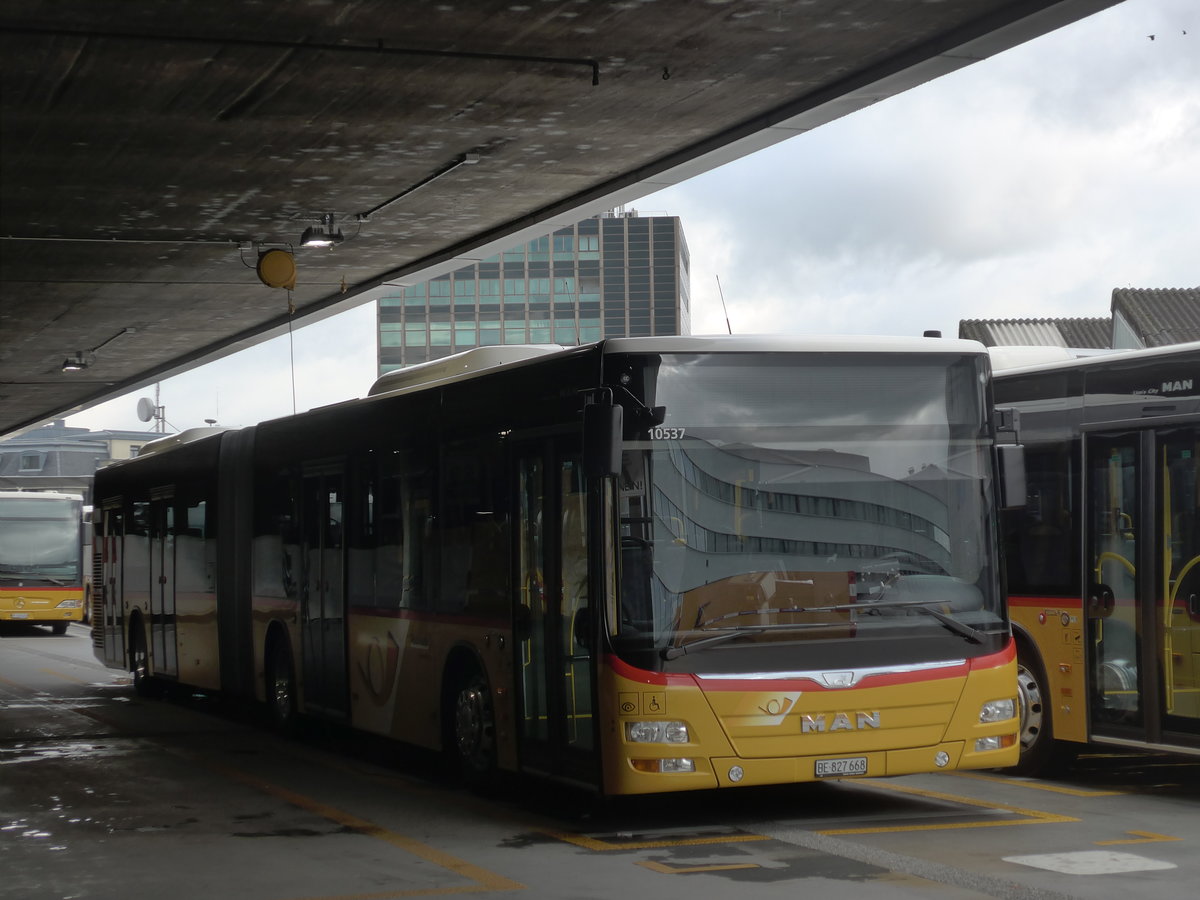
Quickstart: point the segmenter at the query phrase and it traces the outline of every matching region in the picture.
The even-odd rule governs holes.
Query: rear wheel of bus
[[[141,617],[135,617],[131,623],[129,639],[129,664],[135,691],[140,697],[155,698],[161,695],[161,683],[149,673],[149,656]]]
[[[265,692],[270,723],[273,728],[282,733],[290,733],[294,731],[297,723],[297,707],[294,669],[288,644],[281,635],[275,635],[268,645]]]
[[[463,669],[449,682],[452,686],[444,701],[444,721],[448,723],[446,747],[451,760],[463,781],[474,787],[484,786],[493,778],[496,768],[495,718],[489,686],[485,675],[477,668]]]

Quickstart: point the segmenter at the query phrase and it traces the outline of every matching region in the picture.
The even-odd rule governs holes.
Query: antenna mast
[[[716,280],[722,305],[726,321],[728,333],[732,336],[732,330],[729,318],[722,287],[719,279],[719,275],[716,275]]]

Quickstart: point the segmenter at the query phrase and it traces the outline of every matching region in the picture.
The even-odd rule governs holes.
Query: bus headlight
[[[632,743],[667,743],[671,744],[688,743],[690,739],[688,728],[685,722],[677,721],[638,721],[640,722],[625,722],[626,739]]]
[[[694,760],[690,758],[668,758],[666,759],[631,759],[630,762],[633,768],[637,771],[649,773],[688,773],[695,772],[696,768]]]
[[[1005,735],[981,738],[975,740],[975,752],[983,752],[1003,749],[1013,746],[1016,740],[1016,735]]]
[[[59,603],[56,608],[61,609],[71,609],[78,608],[80,604],[79,600],[75,599],[67,599],[69,600],[64,600]]]
[[[982,724],[1009,720],[1015,717],[1015,702],[1011,697],[1003,700],[995,700],[982,704],[979,721]]]

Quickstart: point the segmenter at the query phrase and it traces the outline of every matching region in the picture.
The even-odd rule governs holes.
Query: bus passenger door
[[[520,703],[519,716],[521,765],[524,770],[559,776],[594,785],[599,777],[593,706],[593,664],[589,626],[592,615],[588,600],[587,497],[579,441],[563,439],[520,445],[516,453],[516,532],[518,603],[514,623]]]
[[[178,664],[176,636],[175,557],[174,500],[172,495],[156,495],[150,501],[150,585],[151,649],[155,675],[178,676]]]
[[[109,665],[122,665],[126,659],[125,634],[125,621],[123,601],[122,564],[124,533],[124,510],[118,506],[105,508],[101,511],[102,533],[102,542],[99,549],[101,562],[101,581],[99,587],[102,593],[101,617],[93,623],[93,628],[100,628],[103,638],[104,662]]]
[[[1200,733],[1200,460],[1200,428],[1193,425],[1161,430],[1156,436],[1156,458],[1158,492],[1160,497],[1159,524],[1162,542],[1159,610],[1162,622],[1163,729],[1166,734],[1178,737],[1189,735],[1193,744]]]
[[[1193,743],[1200,734],[1200,533],[1197,522],[1197,456],[1200,451],[1200,428],[1184,425],[1176,427],[1138,428],[1087,435],[1088,529],[1085,548],[1087,569],[1088,657],[1093,733],[1098,736],[1156,743],[1173,734]]]
[[[347,709],[344,589],[344,472],[339,467],[308,472],[304,475],[302,497],[303,534],[301,552],[302,570],[300,606],[301,610],[302,672],[300,679],[306,706],[333,716],[344,715]]]

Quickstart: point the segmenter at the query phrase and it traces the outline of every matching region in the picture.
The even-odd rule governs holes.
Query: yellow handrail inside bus
[[[1196,556],[1189,561],[1180,571],[1175,580],[1175,584],[1169,595],[1169,603],[1173,606],[1177,596],[1179,589],[1183,582],[1185,577],[1190,571],[1194,567],[1200,564],[1200,556]]]
[[[1105,562],[1112,561],[1120,562],[1128,571],[1132,575],[1136,575],[1136,570],[1134,565],[1128,559],[1117,553],[1110,551],[1103,551],[1097,558],[1094,571],[1096,581],[1101,581],[1102,569]]]

